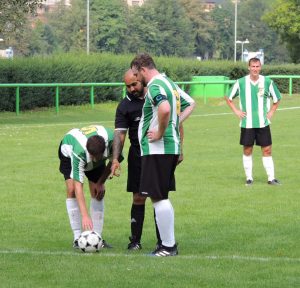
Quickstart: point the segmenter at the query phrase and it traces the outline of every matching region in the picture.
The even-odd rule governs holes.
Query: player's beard
[[[143,75],[141,75],[141,79],[140,80],[144,88],[145,87],[147,86],[147,83]]]

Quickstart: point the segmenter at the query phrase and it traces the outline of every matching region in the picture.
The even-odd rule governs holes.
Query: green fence
[[[14,83],[0,84],[0,88],[4,87],[9,88],[16,88],[16,98],[15,111],[18,116],[20,112],[20,89],[23,87],[55,87],[55,105],[56,113],[60,112],[59,111],[59,91],[60,87],[90,87],[90,102],[92,109],[94,106],[94,87],[123,87],[123,96],[125,96],[126,91],[126,87],[123,83],[117,82],[119,83]],[[184,91],[187,86],[191,88],[191,92],[199,90],[192,88],[194,85],[198,85],[198,89],[200,86],[200,92],[201,92],[199,96],[203,97],[205,103],[207,102],[207,98],[212,97],[220,97],[224,96],[229,86],[235,82],[235,80],[222,80],[224,77],[220,80],[220,78],[215,78],[218,76],[209,76],[209,78],[202,78],[205,76],[195,76],[192,81],[182,81],[176,82]],[[293,84],[292,79],[300,79],[300,75],[272,75],[268,77],[280,79],[289,79],[289,94],[291,97],[293,89],[292,86]],[[208,89],[208,87],[213,87],[210,85],[214,85],[214,90]],[[215,90],[216,86],[218,92],[216,96],[211,93],[216,94]]]

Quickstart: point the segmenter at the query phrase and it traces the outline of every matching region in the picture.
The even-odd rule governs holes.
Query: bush
[[[106,53],[97,54],[63,54],[48,56],[38,56],[27,58],[15,58],[12,60],[0,60],[0,83],[117,83],[123,83],[123,74],[127,70],[134,55],[117,55]],[[199,61],[193,58],[159,57],[154,57],[158,70],[165,73],[175,81],[190,81],[193,76],[219,75],[226,76],[232,79],[240,78],[248,73],[247,64],[240,62],[235,63],[228,61]],[[51,107],[55,105],[55,87],[27,87],[20,89],[20,110],[31,109],[39,107]],[[89,87],[62,87],[60,90],[60,105],[76,105],[90,102],[89,91]],[[109,100],[119,100],[122,96],[123,86],[117,87],[95,87],[95,103],[98,103]],[[263,74],[268,75],[299,75],[300,65],[267,65],[263,66]],[[15,100],[16,96],[15,88],[8,88],[0,87],[0,111],[15,111]],[[281,92],[288,93],[288,79],[276,79],[275,81],[278,85]],[[293,80],[293,93],[300,93],[300,79]]]

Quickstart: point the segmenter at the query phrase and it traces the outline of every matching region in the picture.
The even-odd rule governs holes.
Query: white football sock
[[[169,247],[173,247],[175,245],[174,224],[174,212],[173,207],[169,199],[165,199],[167,200],[162,200],[152,204],[155,210],[156,220],[160,235],[162,241],[162,245]]]
[[[273,156],[270,156],[266,157],[262,157],[263,165],[266,171],[268,177],[268,181],[272,181],[275,177],[274,168],[274,163],[272,157]]]
[[[94,198],[91,198],[90,210],[91,218],[93,223],[94,231],[98,233],[101,237],[102,235],[104,220],[104,199],[103,199],[100,201]]]
[[[253,180],[252,170],[253,168],[253,164],[252,155],[248,156],[247,156],[243,154],[243,165],[246,177],[246,180],[251,179],[249,180]]]
[[[67,198],[66,201],[66,206],[69,218],[71,228],[73,232],[74,240],[78,239],[81,233],[81,216],[77,200],[76,198]]]

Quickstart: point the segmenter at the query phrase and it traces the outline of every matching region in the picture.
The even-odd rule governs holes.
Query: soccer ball
[[[82,251],[88,253],[98,252],[100,249],[102,245],[102,239],[100,235],[97,232],[93,231],[86,231],[82,232],[78,240],[78,245],[81,250]]]

